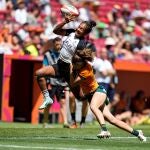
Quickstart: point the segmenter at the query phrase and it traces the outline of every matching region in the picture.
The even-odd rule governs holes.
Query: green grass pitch
[[[75,129],[66,129],[62,128],[62,125],[53,125],[52,124],[53,128],[48,128],[44,129],[41,124],[37,125],[33,125],[25,123],[8,123],[0,122],[0,150],[55,150],[150,150],[150,125],[137,126],[134,128],[138,129],[142,129],[145,134],[148,138],[147,137],[147,142],[144,143],[140,141],[135,137],[121,130],[110,125],[108,125],[110,131],[112,135],[113,136],[109,139],[98,139],[96,136],[99,131],[99,129],[98,124],[88,124],[84,127],[86,128],[79,129],[81,128]]]

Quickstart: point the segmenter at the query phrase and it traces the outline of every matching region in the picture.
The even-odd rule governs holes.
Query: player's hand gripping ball
[[[62,8],[61,6],[61,12],[63,16],[67,22],[73,21],[75,19],[79,16],[79,12],[77,8],[75,6],[66,4],[65,6],[64,4]]]

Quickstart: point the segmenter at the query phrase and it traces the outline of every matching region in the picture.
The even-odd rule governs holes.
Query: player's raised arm
[[[60,10],[62,14],[62,15],[64,18],[64,20],[60,23],[57,25],[56,26],[53,31],[54,33],[60,35],[65,36],[67,32],[67,30],[62,28],[64,27],[64,25],[74,20],[79,16],[79,12],[78,12],[77,8],[72,5],[67,5],[67,4],[63,6]]]
[[[55,34],[65,36],[66,35],[67,29],[63,29],[64,25],[74,20],[76,18],[72,15],[65,16],[65,19],[61,22],[55,26],[53,31]]]
[[[56,25],[53,31],[55,34],[65,36],[66,32],[66,29],[63,29],[63,26],[67,23],[66,20],[63,20],[62,22]]]

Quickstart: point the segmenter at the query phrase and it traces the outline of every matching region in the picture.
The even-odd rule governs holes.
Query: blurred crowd
[[[100,16],[101,11],[101,7],[108,7],[106,6],[110,4],[108,3],[101,3],[106,1],[88,1],[83,3],[83,7],[79,9],[81,13],[81,19],[84,18],[96,20],[97,24],[97,26],[93,32],[92,34],[91,32],[90,38],[94,40],[97,47],[97,50],[100,51],[103,47],[107,47],[110,51],[112,51],[117,59],[122,59],[144,61],[149,62],[150,60],[150,4],[149,2],[146,9],[144,10],[140,8],[140,3],[136,2],[135,1],[134,8],[131,9],[130,4],[124,3],[122,5],[118,5],[116,0],[116,4],[113,5],[111,10],[102,16]]]
[[[79,20],[87,20],[92,19],[97,22],[97,26],[90,35],[90,39],[94,42],[98,51],[105,47],[114,53],[115,57],[119,59],[137,60],[149,62],[150,60],[150,3],[145,10],[140,8],[140,3],[136,2],[134,8],[131,9],[130,4],[124,3],[121,5],[116,4],[112,6],[112,9],[103,16],[100,15],[102,6],[109,5],[104,3],[106,1],[90,0],[85,1],[83,0],[75,0],[77,1],[69,0],[58,0],[54,2],[60,7],[65,3],[69,3],[75,5],[79,9],[80,15],[77,20],[69,24],[70,27],[78,25]],[[41,46],[49,39],[56,36],[52,33],[53,26],[60,20],[60,12],[57,12],[57,9],[53,8],[51,4],[53,0],[0,0],[0,53],[13,54],[29,54],[37,56],[42,54]]]
[[[41,53],[40,54],[41,47],[45,41],[49,38],[50,33],[52,32],[52,28],[55,23],[56,25],[56,18],[51,11],[50,1],[48,0],[8,0],[10,1],[4,0],[0,0],[0,49],[0,53],[11,54],[20,54],[18,55],[30,54],[36,56],[40,55]]]
[[[144,124],[150,124],[150,117],[149,119],[150,111],[150,97],[148,97],[146,96],[144,91],[143,90],[139,90],[135,92],[135,95],[131,96],[131,95],[124,91],[122,91],[119,95],[115,95],[119,97],[117,98],[115,98],[114,107],[113,106],[114,111],[113,112],[116,116],[119,119],[124,121],[133,126],[133,125]]]

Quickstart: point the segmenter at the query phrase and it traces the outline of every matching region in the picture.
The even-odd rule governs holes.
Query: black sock
[[[76,122],[75,113],[71,113],[71,117],[73,122]]]
[[[106,124],[102,124],[101,127],[102,131],[107,131]]]
[[[87,117],[82,116],[82,118],[80,124],[85,123],[85,118]]]
[[[137,130],[133,129],[134,130],[130,133],[136,136],[140,135],[139,134],[139,132]]]

